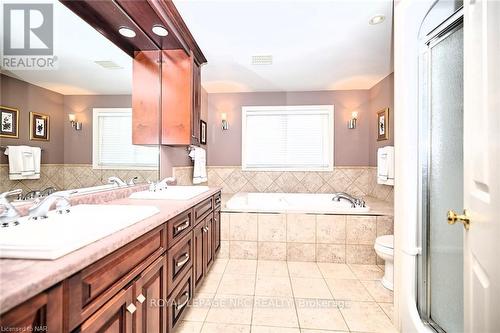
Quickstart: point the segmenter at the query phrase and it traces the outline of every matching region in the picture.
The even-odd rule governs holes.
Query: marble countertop
[[[366,201],[366,205],[370,207],[370,212],[365,212],[355,213],[355,215],[380,215],[393,216],[394,212],[393,203],[392,203],[375,198],[373,197],[367,196],[362,198]],[[231,199],[234,194],[222,194],[221,198],[222,200],[222,211],[229,212],[227,213],[236,212],[233,210],[224,210],[226,202]],[[341,214],[344,215],[346,214]]]
[[[189,200],[142,200],[125,198],[110,201],[105,204],[126,205],[151,205],[160,208],[159,213],[113,234],[88,245],[60,258],[55,260],[0,259],[0,313],[4,313],[39,293],[54,285],[141,236],[170,219],[218,192],[221,188],[210,188],[210,190]]]

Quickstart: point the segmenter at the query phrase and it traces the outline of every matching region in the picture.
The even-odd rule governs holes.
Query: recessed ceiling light
[[[152,32],[161,37],[164,37],[168,35],[168,30],[164,27],[161,25],[157,24],[152,27]]]
[[[118,30],[121,35],[128,38],[132,38],[136,36],[136,35],[135,31],[130,28],[126,27],[120,27],[119,30]]]
[[[381,23],[385,20],[385,16],[383,15],[375,15],[369,20],[369,24],[372,25],[376,25]]]

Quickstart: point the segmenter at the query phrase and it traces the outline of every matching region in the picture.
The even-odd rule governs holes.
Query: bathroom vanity
[[[73,331],[90,332],[110,330],[120,332],[169,332],[179,323],[198,286],[202,283],[220,248],[220,224],[221,196],[220,189],[211,189],[189,200],[151,200],[121,199],[108,202],[114,205],[153,205],[159,208],[159,213],[56,260],[0,260],[3,269],[0,275],[0,327],[30,331],[67,332]]]

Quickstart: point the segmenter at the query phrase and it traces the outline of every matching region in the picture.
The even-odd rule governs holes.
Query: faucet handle
[[[7,197],[19,195],[22,193],[22,189],[17,189],[13,190],[1,193],[0,195],[0,199],[6,199]]]
[[[129,186],[131,186],[135,185],[135,181],[139,178],[136,176],[132,178],[131,178],[128,183]]]

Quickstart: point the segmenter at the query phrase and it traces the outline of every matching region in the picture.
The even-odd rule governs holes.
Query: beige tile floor
[[[354,265],[323,263],[251,260],[217,259],[211,269],[182,322],[174,333],[233,333],[311,333],[344,332],[397,332],[391,322],[393,316],[393,293],[382,286],[380,280],[383,275],[383,268],[376,265]]]

